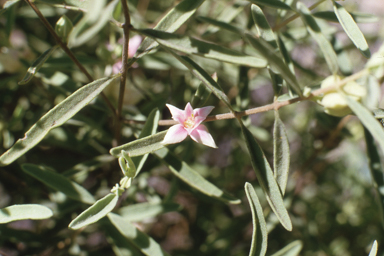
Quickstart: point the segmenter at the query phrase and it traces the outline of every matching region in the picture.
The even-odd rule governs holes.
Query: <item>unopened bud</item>
[[[57,22],[55,28],[55,30],[59,37],[65,42],[67,42],[68,37],[73,28],[73,25],[70,19],[65,15],[63,15]]]

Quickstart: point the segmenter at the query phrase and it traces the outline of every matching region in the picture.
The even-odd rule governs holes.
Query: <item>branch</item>
[[[50,24],[31,0],[25,0],[29,6],[33,9],[41,21],[55,39],[58,44],[75,64],[87,77],[89,81],[90,82],[94,81],[93,77],[91,76],[85,68],[77,59],[67,46],[61,39],[57,34]],[[115,109],[112,104],[102,91],[101,95],[107,104],[110,109],[112,110],[113,114],[115,114]]]

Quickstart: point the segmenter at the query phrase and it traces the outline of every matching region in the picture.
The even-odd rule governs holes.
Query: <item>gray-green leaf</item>
[[[208,58],[226,62],[241,65],[258,68],[262,68],[266,66],[267,62],[263,59],[247,55],[225,47],[216,44],[210,43],[193,38],[182,35],[173,34],[157,30],[145,29],[135,31],[137,32],[150,37],[156,40],[159,44],[171,49],[182,52],[188,54],[192,54]]]
[[[78,216],[69,224],[69,228],[74,229],[79,229],[86,226],[96,222],[105,216],[112,211],[115,207],[118,201],[119,196],[114,193],[109,193],[109,194],[99,200],[83,212]]]
[[[274,176],[281,190],[282,195],[284,195],[288,178],[289,171],[290,157],[289,143],[284,124],[281,120],[279,116],[278,110],[275,110],[275,118],[273,134],[274,150]]]
[[[270,256],[297,256],[301,250],[303,246],[303,245],[302,241],[298,240],[292,242],[277,252]]]
[[[0,209],[0,224],[2,224],[20,220],[31,219],[36,220],[49,218],[53,216],[52,212],[48,207],[36,204],[25,204],[23,205],[14,205]]]
[[[335,13],[341,25],[348,36],[352,41],[355,45],[366,58],[370,58],[371,54],[369,48],[369,47],[363,34],[360,30],[359,28],[352,17],[346,10],[343,6],[333,1],[333,5]]]
[[[245,189],[246,195],[250,204],[251,212],[252,213],[253,227],[252,241],[249,256],[263,256],[266,254],[268,238],[268,233],[262,207],[261,206],[256,193],[252,185],[248,181],[245,185]]]
[[[164,148],[154,153],[171,171],[174,175],[189,185],[207,196],[212,197],[218,199],[227,203],[236,204],[240,203],[240,200],[224,192],[201,176],[198,172],[194,170],[185,162],[179,159],[172,153],[166,148]]]
[[[23,171],[37,179],[42,182],[47,186],[63,193],[70,198],[87,204],[93,204],[95,201],[92,195],[84,188],[78,184],[68,179],[62,175],[48,169],[42,166],[31,164],[23,164],[22,167]]]
[[[178,204],[172,202],[168,202],[164,203],[160,202],[153,203],[149,202],[144,202],[146,203],[142,203],[126,206],[119,209],[119,214],[123,216],[125,220],[131,221],[133,222],[142,221],[146,219],[151,218],[164,213],[174,211],[180,211],[182,207]]]
[[[283,198],[278,185],[275,179],[271,168],[262,150],[254,138],[252,134],[244,125],[241,120],[239,120],[243,134],[244,135],[248,150],[251,158],[251,162],[256,174],[258,180],[261,187],[266,195],[267,200],[271,208],[274,212],[282,225],[289,231],[293,230],[291,220],[287,211],[284,205]]]
[[[58,47],[58,45],[55,46],[47,50],[40,56],[35,60],[31,67],[29,67],[26,74],[22,80],[17,84],[22,85],[23,85],[29,82],[41,67],[45,62],[52,54]]]
[[[197,9],[205,0],[184,0],[168,12],[158,23],[153,29],[169,32],[174,32],[182,25],[195,13]],[[150,38],[145,38],[136,53],[135,58],[140,58],[145,55],[153,49],[158,46],[157,42]]]
[[[292,8],[288,5],[281,1],[277,0],[248,0],[251,2],[255,4],[260,5],[266,6],[278,9],[288,10],[292,10]]]
[[[332,74],[336,74],[338,70],[337,56],[331,44],[324,35],[321,30],[316,21],[311,14],[308,8],[302,3],[298,1],[297,8],[300,14],[302,19],[305,24],[308,31],[318,44],[320,48],[323,53],[328,66]]]
[[[252,4],[251,8],[252,14],[253,19],[258,30],[260,37],[261,37],[266,41],[274,48],[276,49],[278,47],[274,33],[271,28],[263,12],[259,6]]]
[[[167,130],[155,134],[150,136],[135,140],[126,144],[113,148],[110,150],[110,154],[114,156],[119,157],[121,156],[121,150],[128,152],[129,156],[132,157],[144,155],[150,153],[151,153],[164,147],[166,146],[161,143],[162,142],[167,132]]]
[[[139,250],[145,255],[152,256],[157,256],[170,255],[163,251],[158,243],[150,237],[136,228],[136,227],[122,217],[116,214],[110,213],[109,212],[108,217],[111,222],[120,233],[128,240]]]
[[[114,79],[121,75],[117,75],[113,77],[102,78],[86,85],[77,90],[63,101],[57,105],[47,113],[25,133],[25,137],[19,140],[7,151],[0,156],[0,166],[5,166],[10,164],[24,154],[38,143],[47,135],[50,130],[63,124],[83,108],[107,87]]]
[[[369,256],[376,256],[377,254],[378,245],[377,240],[375,240],[372,246],[370,251]]]

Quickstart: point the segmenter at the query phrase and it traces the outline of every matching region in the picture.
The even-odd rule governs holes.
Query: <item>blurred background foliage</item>
[[[277,221],[258,186],[240,129],[234,119],[206,123],[219,149],[208,148],[189,139],[168,147],[208,180],[241,200],[239,205],[229,205],[201,194],[173,176],[158,159],[150,155],[142,171],[119,200],[114,212],[122,214],[124,207],[146,202],[171,202],[179,204],[160,214],[136,221],[135,225],[152,237],[171,255],[248,255],[252,232],[252,217],[244,191],[244,182],[250,182],[255,186],[264,209],[269,231],[267,255],[271,255],[294,240],[300,240],[304,243],[300,256],[326,256],[367,255],[373,240],[383,241],[383,227],[366,155],[363,128],[356,117],[337,118],[325,114],[320,106],[312,102],[301,102],[282,108],[279,113],[286,127],[290,144],[291,156],[290,174],[285,199],[294,227],[292,232],[286,231]],[[143,255],[137,252],[124,253],[113,239],[115,231],[105,224],[105,219],[80,231],[68,230],[68,224],[87,207],[44,185],[21,170],[20,164],[29,163],[47,166],[79,183],[98,199],[106,195],[122,176],[117,160],[109,155],[115,125],[113,115],[102,98],[98,97],[62,126],[53,130],[35,147],[11,165],[0,168],[0,209],[9,205],[33,203],[45,205],[53,210],[54,217],[40,221],[25,220],[0,225],[0,255]],[[28,84],[19,85],[29,67],[37,57],[56,43],[33,11],[23,0],[0,15],[0,153],[4,152],[50,109],[89,81],[61,49],[57,49]],[[128,120],[144,120],[154,108],[160,108],[163,120],[171,117],[165,102],[181,108],[191,101],[200,82],[170,54],[160,48],[136,62],[128,72],[128,80],[123,109],[124,124],[121,131],[123,143],[133,141],[142,128],[142,123]],[[250,3],[246,1],[206,0],[193,16],[176,32],[219,44],[243,52],[254,52],[239,35],[210,25],[198,17],[202,16],[224,21],[240,28],[255,31],[250,11]],[[274,95],[267,70],[240,66],[194,56],[194,60],[210,74],[217,72],[218,82],[238,111],[272,103]],[[109,20],[82,39],[69,40],[69,47],[95,79],[110,75],[121,58],[123,30]],[[280,34],[293,60],[297,77],[301,84],[317,89],[321,81],[330,74],[318,46],[308,34],[301,20],[297,19],[280,29]],[[52,25],[65,13],[75,26],[83,22],[77,33],[81,33],[97,25],[113,1],[38,0],[35,4]],[[383,24],[384,5],[379,1],[346,1],[341,3],[351,13],[369,13],[359,25],[369,44],[372,53],[376,52],[383,42],[384,31]],[[316,19],[338,52],[340,70],[346,76],[362,69],[367,60],[356,49],[337,23]],[[128,0],[132,25],[136,28],[152,28],[168,10],[180,2],[172,0]],[[248,116],[245,120],[271,164],[273,152],[272,135],[274,115],[271,111]],[[294,13],[266,7],[262,8],[272,28]],[[225,113],[229,110],[215,97],[211,95],[205,105],[215,106],[212,114]],[[118,86],[117,81],[104,91],[113,105],[117,106]],[[124,21],[119,4],[114,5],[113,19],[118,22]],[[315,11],[331,11],[331,2],[323,2]],[[308,7],[315,2],[303,1]]]

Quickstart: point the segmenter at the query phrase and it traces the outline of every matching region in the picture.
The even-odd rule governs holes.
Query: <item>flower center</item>
[[[187,118],[187,119],[183,124],[185,128],[191,128],[193,127],[195,123],[195,119],[193,114],[191,114],[191,116]]]

